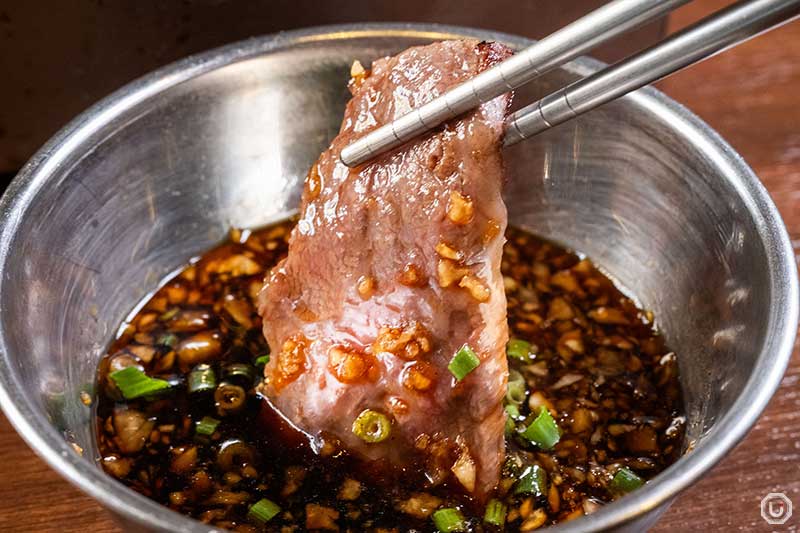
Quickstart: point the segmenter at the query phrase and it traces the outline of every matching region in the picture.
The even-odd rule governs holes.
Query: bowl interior
[[[16,205],[3,213],[13,230],[7,230],[3,260],[0,327],[5,348],[3,367],[6,392],[25,391],[26,397],[15,399],[30,418],[33,436],[25,435],[44,454],[61,449],[79,468],[66,474],[73,479],[90,476],[97,496],[126,489],[93,473],[96,454],[91,412],[80,400],[80,391],[92,390],[96,366],[118,325],[140,299],[186,261],[222,240],[230,227],[257,227],[286,215],[297,206],[302,177],[337,130],[348,93],[345,85],[353,58],[367,64],[373,59],[451,33],[386,29],[297,34],[233,46],[160,73],[101,105],[76,123],[27,169],[25,181],[14,188]],[[589,255],[655,315],[678,357],[687,406],[688,442],[701,443],[739,397],[768,344],[774,313],[775,264],[764,238],[764,216],[737,174],[736,158],[704,134],[677,107],[667,108],[651,92],[622,99],[509,150],[507,199],[511,221]],[[517,102],[529,102],[598,66],[584,60],[553,72],[517,94]],[[72,458],[72,449],[56,441],[64,436],[84,449],[83,460]],[[192,521],[173,518],[172,528],[192,529]],[[147,521],[164,525],[163,515],[155,511]],[[136,507],[148,504],[131,496]]]

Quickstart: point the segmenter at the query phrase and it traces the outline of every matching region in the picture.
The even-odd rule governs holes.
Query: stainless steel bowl
[[[22,170],[0,202],[0,273],[0,404],[21,435],[55,470],[110,509],[130,530],[207,532],[209,527],[181,516],[127,489],[99,469],[91,409],[81,403],[79,393],[93,387],[96,366],[121,319],[167,274],[223,238],[229,226],[256,227],[283,216],[297,205],[301,177],[337,130],[346,96],[345,82],[352,59],[364,62],[426,41],[471,36],[525,46],[526,39],[464,28],[411,25],[359,25],[319,28],[252,39],[180,61],[127,86],[84,113],[53,138]],[[790,243],[777,211],[757,178],[730,146],[691,113],[654,90],[647,88],[510,150],[507,200],[512,221],[590,255],[653,312],[678,356],[687,403],[687,446],[691,451],[645,487],[585,518],[556,527],[552,531],[640,530],[652,524],[678,493],[698,479],[744,436],[773,394],[787,365],[796,331],[798,310],[797,274]],[[518,94],[522,103],[602,66],[589,59],[576,61]],[[81,458],[70,441],[85,450]]]

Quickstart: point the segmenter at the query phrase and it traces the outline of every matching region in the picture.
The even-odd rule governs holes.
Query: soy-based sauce
[[[102,464],[107,472],[135,490],[179,512],[215,526],[238,531],[301,531],[309,529],[351,531],[437,531],[430,513],[444,507],[460,508],[469,531],[497,531],[502,528],[484,523],[484,506],[472,500],[450,481],[431,488],[418,468],[388,474],[380,465],[369,465],[290,426],[257,392],[264,356],[269,354],[254,303],[266,272],[285,255],[292,220],[254,232],[231,231],[231,240],[207,253],[170,279],[123,324],[99,367],[97,430]],[[527,357],[509,359],[509,367],[521,374],[526,389],[516,422],[507,428],[507,462],[494,498],[506,505],[505,529],[527,531],[585,515],[621,495],[617,475],[622,468],[646,481],[680,457],[684,428],[676,360],[652,325],[653,317],[620,292],[590,261],[519,229],[509,228],[502,266],[507,297],[510,337],[529,346]],[[148,397],[126,400],[109,374],[131,365],[172,385]],[[551,450],[542,450],[517,434],[544,407],[552,413],[562,435]],[[542,490],[516,494],[520,476],[532,465],[545,471]],[[263,497],[280,506],[280,511],[264,524],[247,511]],[[203,370],[215,375],[214,387],[188,392]],[[222,385],[244,392],[242,404],[215,391]]]

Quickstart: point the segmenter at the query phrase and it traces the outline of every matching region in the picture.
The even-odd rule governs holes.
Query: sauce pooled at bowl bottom
[[[676,360],[652,325],[653,317],[637,308],[591,262],[517,228],[508,228],[502,266],[508,308],[510,381],[505,406],[516,417],[506,433],[506,456],[501,481],[486,505],[474,502],[447,472],[440,485],[428,464],[393,472],[361,460],[340,449],[334,439],[309,439],[280,417],[257,392],[260,367],[269,353],[255,306],[265,273],[285,254],[291,221],[253,232],[232,231],[232,240],[209,252],[169,280],[126,321],[99,367],[97,430],[102,465],[107,472],[135,490],[175,510],[218,527],[239,531],[300,531],[307,529],[351,531],[435,531],[448,523],[472,531],[499,531],[500,518],[508,529],[527,531],[586,514],[648,480],[679,458],[683,441],[683,410]],[[549,417],[557,426],[557,441],[549,450],[542,447],[548,437]]]

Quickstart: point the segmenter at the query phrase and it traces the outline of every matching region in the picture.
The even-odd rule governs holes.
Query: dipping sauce
[[[313,440],[290,426],[257,392],[263,366],[269,355],[255,303],[266,273],[285,255],[293,220],[252,232],[232,230],[230,241],[206,253],[163,284],[162,288],[139,304],[110,347],[98,372],[97,432],[103,469],[129,487],[172,509],[212,525],[236,531],[529,531],[586,514],[643,484],[680,457],[684,437],[683,408],[676,360],[652,325],[654,318],[625,296],[590,261],[520,229],[509,227],[502,265],[508,304],[510,377],[507,397],[506,462],[500,483],[488,504],[478,504],[451,482],[438,483],[413,468],[387,475],[385,469],[367,464],[338,447],[334,439]]]

